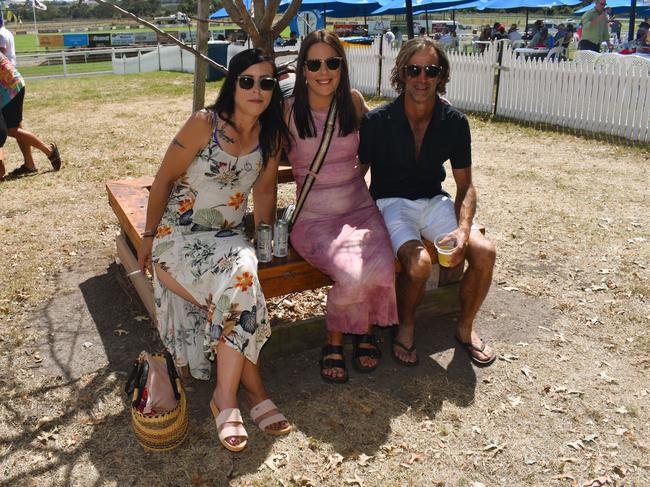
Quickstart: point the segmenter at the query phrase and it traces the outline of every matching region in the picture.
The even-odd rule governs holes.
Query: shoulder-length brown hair
[[[396,59],[395,65],[391,72],[391,85],[400,94],[404,92],[405,87],[404,76],[406,76],[405,69],[412,56],[419,50],[433,48],[436,52],[438,59],[438,65],[442,68],[438,80],[436,90],[438,94],[443,95],[446,91],[446,85],[450,79],[450,66],[448,58],[445,52],[436,41],[427,37],[416,37],[405,42],[401,48]]]
[[[310,33],[302,42],[297,62],[297,70],[294,91],[293,117],[300,138],[316,137],[316,129],[309,105],[308,92],[304,70],[308,52],[312,45],[323,42],[333,48],[337,57],[342,57],[340,81],[335,94],[338,111],[339,135],[344,137],[358,129],[358,121],[354,103],[352,99],[348,65],[344,49],[338,37],[324,28]]]

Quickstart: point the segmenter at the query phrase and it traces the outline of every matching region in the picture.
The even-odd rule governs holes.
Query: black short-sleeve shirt
[[[465,115],[453,107],[437,99],[432,117],[424,137],[418,159],[415,158],[415,139],[404,111],[404,95],[400,95],[395,101],[372,111],[365,115],[360,130],[359,158],[362,163],[371,165],[371,184],[370,191],[374,199],[397,197],[409,199],[430,198],[443,193],[442,184],[446,176],[444,162],[449,160],[453,169],[467,168],[471,166],[471,138],[468,120]]]

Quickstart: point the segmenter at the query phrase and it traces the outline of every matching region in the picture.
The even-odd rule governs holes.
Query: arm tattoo
[[[186,149],[186,147],[181,143],[180,142],[177,138],[173,138],[171,145],[173,145],[177,146],[182,149]]]
[[[231,137],[226,134],[225,129],[225,124],[220,127],[217,127],[216,132],[217,132],[217,136],[223,140],[231,144],[235,144],[235,140]]]

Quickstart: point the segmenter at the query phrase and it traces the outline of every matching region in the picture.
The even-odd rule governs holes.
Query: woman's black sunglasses
[[[441,66],[435,65],[429,65],[423,66],[416,64],[406,65],[405,68],[406,74],[410,77],[415,78],[419,76],[423,69],[424,69],[426,77],[430,78],[434,78],[438,77],[442,70]]]
[[[317,59],[309,59],[304,62],[308,70],[312,72],[316,72],[320,70],[323,60],[327,67],[327,69],[332,71],[337,70],[340,68],[342,61],[342,57],[331,57],[325,60]]]
[[[245,75],[241,75],[236,79],[238,79],[239,87],[244,90],[249,90],[253,88],[255,84],[255,78],[251,76]],[[263,77],[259,79],[259,88],[264,91],[272,91],[276,84],[276,79],[269,77]]]

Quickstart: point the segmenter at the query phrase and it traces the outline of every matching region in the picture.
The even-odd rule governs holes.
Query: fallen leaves
[[[264,461],[263,465],[267,467],[274,472],[288,464],[288,454],[284,452],[272,455]]]

